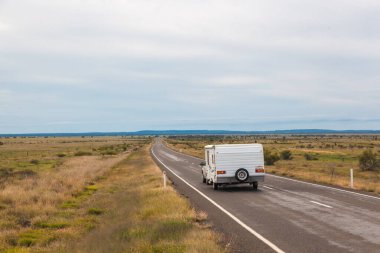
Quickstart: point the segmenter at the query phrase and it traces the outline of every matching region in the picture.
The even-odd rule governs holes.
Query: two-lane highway
[[[152,147],[152,156],[160,167],[165,170],[180,192],[190,198],[191,202],[199,209],[206,210],[209,214],[209,218],[214,224],[217,230],[223,232],[231,243],[233,251],[248,252],[321,252],[325,253],[348,252],[361,252],[365,253],[380,252],[380,198],[376,197],[299,181],[271,175],[267,175],[264,184],[259,185],[259,190],[255,191],[249,186],[229,186],[216,191],[209,186],[202,183],[199,163],[200,159],[176,152],[168,148],[158,139]]]

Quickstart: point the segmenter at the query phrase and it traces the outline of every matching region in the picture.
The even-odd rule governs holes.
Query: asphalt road
[[[165,171],[179,192],[190,199],[196,209],[206,211],[213,226],[216,230],[223,233],[225,242],[229,242],[232,252],[288,252],[326,253],[351,252],[362,253],[380,252],[380,198],[324,186],[316,185],[267,174],[264,183],[259,186],[259,190],[255,191],[248,186],[229,186],[214,192],[211,186],[202,183],[201,172],[199,165],[200,159],[176,152],[168,148],[158,139],[152,147],[152,156],[160,167]]]

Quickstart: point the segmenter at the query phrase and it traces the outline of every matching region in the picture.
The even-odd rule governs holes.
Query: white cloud
[[[251,86],[267,84],[270,81],[267,79],[255,76],[241,75],[237,75],[233,76],[225,76],[210,78],[204,81],[207,83],[211,84],[211,86],[224,87],[229,87],[227,86],[236,87],[249,87]]]
[[[28,76],[12,78],[13,81],[15,81],[27,83],[44,84],[55,85],[66,85],[70,86],[75,85],[73,86],[79,85],[79,86],[83,84],[88,82],[88,81],[82,78],[69,77],[65,76],[51,75],[37,75],[33,74],[29,76]]]
[[[0,90],[0,103],[4,103],[10,101],[11,99],[11,95],[12,95],[11,91],[7,90]]]
[[[154,118],[155,125],[160,125],[159,119],[189,118],[196,123],[196,118],[206,118],[209,113],[215,118],[234,118],[238,115],[236,123],[253,122],[251,118],[270,117],[277,118],[289,112],[294,116],[319,115],[329,119],[347,115],[354,117],[378,115],[380,90],[379,86],[380,48],[379,16],[380,4],[378,0],[346,0],[316,1],[290,0],[285,1],[215,0],[174,1],[170,0],[108,0],[78,1],[23,0],[0,2],[0,88],[9,92],[0,94],[0,103],[9,105],[13,93],[15,106],[1,107],[3,118],[11,122],[12,115],[39,115],[43,110],[45,119],[53,118],[50,122],[76,122],[78,118],[88,125],[97,120],[96,111],[113,122],[122,117],[135,122],[133,128],[148,128],[143,125],[144,120]],[[60,111],[62,119],[55,119],[54,109]],[[210,104],[210,111],[203,110]],[[114,123],[125,126],[129,123]]]
[[[6,31],[10,30],[10,26],[5,23],[4,23],[0,21],[0,32],[5,31]]]
[[[363,30],[355,27],[355,15],[365,15],[379,5],[372,1],[361,2],[359,7],[355,1],[329,1],[329,8],[319,3],[309,3],[306,7],[303,1],[267,1],[263,2],[249,1],[106,1],[61,1],[39,1],[26,1],[25,8],[19,9],[10,16],[4,11],[3,15],[15,26],[13,37],[5,38],[5,46],[15,50],[20,50],[67,54],[102,55],[121,55],[137,57],[173,58],[220,57],[242,56],[245,52],[240,52],[240,47],[246,50],[253,48],[269,50],[294,50],[312,53],[319,53],[374,57],[379,58],[379,36],[373,37],[355,35]],[[5,4],[11,9],[17,7],[17,2]],[[22,39],[28,37],[27,43]]]

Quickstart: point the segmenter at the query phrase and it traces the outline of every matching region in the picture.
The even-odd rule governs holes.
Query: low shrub
[[[265,165],[274,165],[276,161],[280,160],[280,158],[277,153],[273,153],[269,150],[264,150],[264,157]]]
[[[362,171],[367,171],[365,170],[372,171],[376,170],[380,168],[380,161],[378,158],[376,153],[375,153],[371,150],[365,150],[359,157],[359,166]]]
[[[29,162],[32,164],[37,165],[41,162],[39,160],[35,159],[34,159]]]
[[[104,210],[99,208],[92,208],[88,209],[88,214],[93,215],[100,215],[104,213]]]
[[[11,176],[13,173],[13,169],[11,168],[0,168],[0,178],[4,177],[5,178]]]
[[[90,152],[83,151],[79,151],[77,152],[73,155],[78,156],[89,156],[93,154]]]
[[[117,152],[112,150],[107,150],[109,151],[102,152],[102,155],[117,155]]]
[[[318,160],[318,158],[314,156],[314,155],[309,153],[305,153],[304,156],[305,159],[308,160]]]
[[[292,154],[290,150],[283,150],[280,154],[281,159],[286,160],[292,160],[293,156],[292,158]]]

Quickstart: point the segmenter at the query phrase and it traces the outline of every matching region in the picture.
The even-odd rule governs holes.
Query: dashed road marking
[[[319,202],[315,201],[309,201],[312,203],[325,207],[329,208],[333,208],[333,207]]]
[[[290,181],[296,182],[304,184],[311,185],[316,187],[330,189],[330,190],[342,192],[355,195],[364,197],[369,198],[380,200],[380,197],[364,194],[356,192],[354,192],[342,189],[332,187],[323,185],[316,184],[314,183],[306,182],[299,180],[283,177],[271,174],[266,174],[267,176]]]

